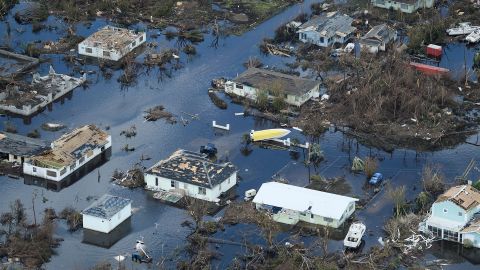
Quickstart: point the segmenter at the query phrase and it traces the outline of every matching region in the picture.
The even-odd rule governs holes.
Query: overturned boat
[[[282,138],[290,133],[290,131],[286,129],[267,129],[265,130],[256,131],[252,130],[250,133],[250,136],[251,140],[255,142],[256,141],[269,140]]]
[[[352,249],[358,248],[361,244],[362,238],[366,230],[366,226],[362,223],[360,222],[356,222],[352,224],[351,225],[347,234],[344,240],[344,246],[347,248],[354,248]]]
[[[480,29],[478,29],[474,31],[468,35],[465,39],[467,42],[473,43],[476,43],[480,41]]]
[[[445,31],[447,31],[448,35],[452,36],[457,35],[466,35],[470,34],[474,31],[480,29],[480,26],[472,26],[471,23],[467,22],[462,22],[464,23],[459,23],[458,27],[450,28]]]

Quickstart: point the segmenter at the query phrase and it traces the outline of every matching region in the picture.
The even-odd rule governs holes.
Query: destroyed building
[[[434,0],[371,0],[371,4],[376,7],[387,9],[398,10],[405,13],[411,13],[415,12],[420,9],[425,8],[429,8],[433,7],[434,3]]]
[[[21,164],[25,162],[25,161],[29,161],[30,157],[41,153],[49,149],[50,147],[48,143],[42,140],[5,132],[0,132],[0,158],[9,162],[16,162]]]
[[[328,12],[311,18],[311,19],[300,26],[297,32],[300,42],[315,44],[322,47],[329,47],[336,43],[340,44],[344,44],[353,37],[356,30],[356,28],[352,26],[353,20],[350,16],[336,12]]]
[[[227,81],[225,85],[225,92],[231,94],[250,99],[255,101],[257,98],[258,91],[267,91],[268,93],[269,99],[273,99],[276,95],[281,94],[287,104],[295,106],[300,106],[312,98],[318,98],[320,94],[320,82],[313,80],[268,70],[256,68],[250,68],[231,81]]]
[[[473,247],[480,248],[480,191],[469,184],[467,185],[454,186],[438,197],[431,207],[430,215],[427,218],[420,226],[421,230],[438,238],[464,244],[469,241]]]
[[[39,64],[39,60],[37,58],[33,58],[25,55],[22,55],[3,50],[0,49],[0,79],[10,79],[16,76],[20,75],[24,72]]]
[[[146,189],[157,191],[167,191],[195,198],[212,202],[216,202],[237,183],[237,169],[229,162],[221,164],[214,163],[208,159],[205,155],[185,150],[178,150],[167,159],[159,162],[150,168],[145,174]]]
[[[29,116],[38,112],[45,108],[49,104],[63,96],[82,84],[86,82],[86,73],[80,78],[76,78],[61,74],[57,74],[54,69],[50,66],[49,74],[45,76],[40,76],[38,73],[34,74],[31,84],[20,83],[16,84],[6,84],[4,89],[0,93],[0,109],[15,114],[25,116]]]
[[[110,26],[106,26],[90,36],[80,43],[78,45],[78,54],[108,60],[117,61],[119,60],[139,46],[146,42],[146,32],[137,32],[132,30]]]
[[[373,27],[372,29],[359,40],[360,46],[365,50],[371,53],[377,53],[380,51],[385,51],[388,44],[394,42],[397,38],[397,31],[385,24],[381,24]]]
[[[62,136],[51,143],[51,149],[37,155],[32,156],[29,161],[23,164],[23,172],[25,175],[25,183],[40,185],[50,189],[58,190],[69,185],[94,169],[100,164],[108,160],[111,154],[111,136],[94,125],[86,125]]]

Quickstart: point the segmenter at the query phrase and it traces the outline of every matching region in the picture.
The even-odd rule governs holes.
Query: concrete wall
[[[133,40],[130,44],[119,50],[112,50],[108,51],[100,47],[92,47],[87,45],[85,41],[78,44],[78,54],[82,55],[99,58],[107,60],[117,61],[124,57],[127,54],[146,42],[146,34],[144,31],[137,39]],[[92,52],[87,52],[90,48]]]
[[[256,88],[245,85],[242,85],[242,88],[239,88],[237,82],[230,81],[225,84],[225,92],[229,94],[233,94],[239,96],[250,99],[251,100],[256,101],[257,97],[257,93],[258,89]],[[300,96],[288,94],[285,100],[286,103],[290,105],[299,107],[309,100],[313,98],[318,98],[320,93],[319,86],[321,84],[317,84],[316,86],[306,93],[304,95]],[[272,100],[274,99],[274,96],[269,95],[268,98]]]
[[[49,168],[37,166],[34,165],[29,162],[25,162],[23,165],[23,172],[24,174],[45,179],[59,182],[77,170],[85,164],[92,160],[96,157],[100,155],[107,150],[111,148],[112,140],[111,142],[111,137],[109,134],[106,145],[98,147],[93,150],[93,154],[89,156],[85,155],[84,159],[81,163],[78,158],[73,165],[69,165],[58,169]],[[56,176],[47,175],[47,172],[53,172]]]
[[[221,183],[217,185],[212,188],[205,188],[206,194],[199,194],[199,186],[188,183],[185,183],[173,180],[173,188],[172,185],[172,180],[166,178],[160,177],[156,175],[147,173],[144,175],[146,184],[146,189],[156,191],[167,191],[176,192],[191,197],[204,200],[213,202],[217,201],[221,194],[228,191],[236,184],[237,178],[237,173],[235,172]]]
[[[471,219],[473,215],[473,210],[472,212],[468,212],[463,209],[454,203],[450,201],[444,201],[442,202],[434,203],[431,208],[432,216],[435,217],[444,219],[460,223],[465,224]]]
[[[131,216],[132,211],[131,210],[131,202],[116,214],[109,219],[105,219],[89,215],[83,214],[83,228],[92,230],[104,233],[108,233],[117,227],[118,225]]]
[[[474,247],[479,248],[480,248],[480,233],[472,232],[471,233],[467,233],[463,234],[463,239],[462,243],[464,243],[466,239],[470,240],[473,244]]]
[[[402,12],[407,13],[412,13],[422,8],[429,8],[433,7],[434,1],[435,0],[418,0],[413,4],[407,4],[392,0],[371,0],[372,5],[373,5],[380,8],[399,10]]]
[[[274,220],[281,223],[293,225],[300,221],[308,223],[336,228],[340,227],[345,221],[347,219],[354,213],[355,209],[355,202],[351,202],[344,212],[340,219],[332,219],[310,213],[309,212],[301,213],[296,211],[285,209],[273,215]],[[267,209],[271,208],[270,206],[260,205],[262,204],[256,204],[256,209]]]
[[[345,43],[353,37],[353,32],[349,33],[344,37],[339,36],[335,35],[331,37],[328,38],[324,36],[320,35],[320,33],[316,31],[306,31],[304,32],[299,32],[298,34],[299,40],[303,42],[304,43],[311,43],[321,47],[329,47],[336,43],[340,44],[344,44]]]

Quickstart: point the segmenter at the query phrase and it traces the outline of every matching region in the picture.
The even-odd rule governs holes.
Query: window
[[[458,212],[458,216],[462,216],[463,215],[462,212]]]
[[[65,174],[67,169],[66,168],[65,166],[60,172],[60,176],[61,175]]]
[[[17,155],[14,155],[14,159],[16,160],[18,158]]]
[[[441,237],[442,231],[441,233],[441,229],[437,228],[438,227],[428,226],[428,231],[430,231],[433,235],[433,236],[437,237]]]
[[[155,185],[158,186],[158,177],[156,177],[155,180]]]
[[[101,149],[101,151],[104,151],[105,150],[105,146],[102,146]]]
[[[444,237],[442,238],[453,241],[458,241],[458,233],[456,232],[451,231],[447,230],[444,230]]]
[[[241,84],[236,84],[236,88],[239,89],[243,89],[243,85]]]
[[[306,216],[306,213],[302,212],[301,211],[300,215],[305,216]]]
[[[143,41],[143,36],[144,35],[140,36],[139,40],[140,42]]]
[[[333,219],[331,218],[324,217],[323,220],[330,223],[331,222],[333,222]]]
[[[136,43],[134,40],[131,44],[132,47],[135,47]]]
[[[445,207],[443,210],[444,213],[447,213],[448,211]]]
[[[310,215],[312,220],[314,218],[314,214],[311,213]]]
[[[349,208],[349,211],[353,210],[354,206],[352,203]]]
[[[37,171],[36,167],[34,167],[32,168],[33,172],[36,172]]]
[[[175,181],[173,180],[171,180],[171,187],[175,187]]]
[[[202,187],[198,187],[198,194],[202,195],[206,195],[206,188]]]
[[[75,169],[76,165],[77,164],[73,164],[70,166],[70,170],[74,171],[73,170]]]
[[[110,52],[108,51],[103,51],[103,56],[108,57],[110,57]]]
[[[320,37],[320,42],[323,43],[324,43],[324,37]]]
[[[227,183],[230,184],[230,178],[232,177],[230,177],[227,179]]]
[[[405,4],[401,4],[401,9],[404,10],[408,10],[409,6],[410,5]]]
[[[55,171],[47,170],[47,175],[52,177],[56,177],[57,175],[57,173]]]
[[[80,158],[79,163],[80,164],[84,162],[85,161],[85,157],[81,157],[83,158]]]
[[[93,53],[93,52],[92,48],[88,48],[87,46],[86,51],[86,53],[91,53],[89,54]]]

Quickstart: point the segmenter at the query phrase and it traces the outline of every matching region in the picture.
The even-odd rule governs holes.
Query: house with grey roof
[[[221,197],[237,184],[237,170],[233,164],[229,162],[223,163],[215,163],[208,159],[206,155],[185,150],[177,150],[168,158],[157,163],[145,172],[144,177],[146,184],[146,189],[156,191],[164,191],[208,201],[213,202],[219,202]]]
[[[313,80],[268,70],[256,68],[250,68],[231,81],[227,81],[225,85],[225,92],[231,94],[250,99],[256,101],[259,91],[267,91],[269,99],[273,99],[275,96],[282,95],[286,103],[293,106],[301,106],[307,101],[313,98],[318,98],[320,93],[320,82]]]
[[[109,233],[131,216],[132,212],[131,207],[131,201],[132,200],[116,196],[105,194],[99,199],[89,206],[89,207],[82,211],[83,223],[83,228],[103,233]]]
[[[23,162],[28,161],[31,157],[39,154],[50,149],[50,145],[45,141],[24,136],[10,133],[6,132],[0,132],[0,158],[9,162],[16,162],[23,165]]]
[[[399,10],[400,11],[406,13],[411,13],[415,12],[420,9],[425,8],[432,8],[434,4],[434,0],[371,0],[371,4],[376,7],[387,9]]]
[[[387,45],[393,42],[397,39],[397,34],[396,30],[392,28],[385,24],[381,24],[373,27],[367,34],[360,38],[359,43],[362,49],[368,52],[372,53],[376,53],[380,51],[385,51]]]
[[[337,12],[328,12],[311,18],[311,19],[300,26],[297,32],[300,41],[307,43],[311,43],[323,47],[329,47],[336,43],[343,44],[353,37],[356,28],[352,26],[353,18],[352,18],[345,14],[341,14]]]

